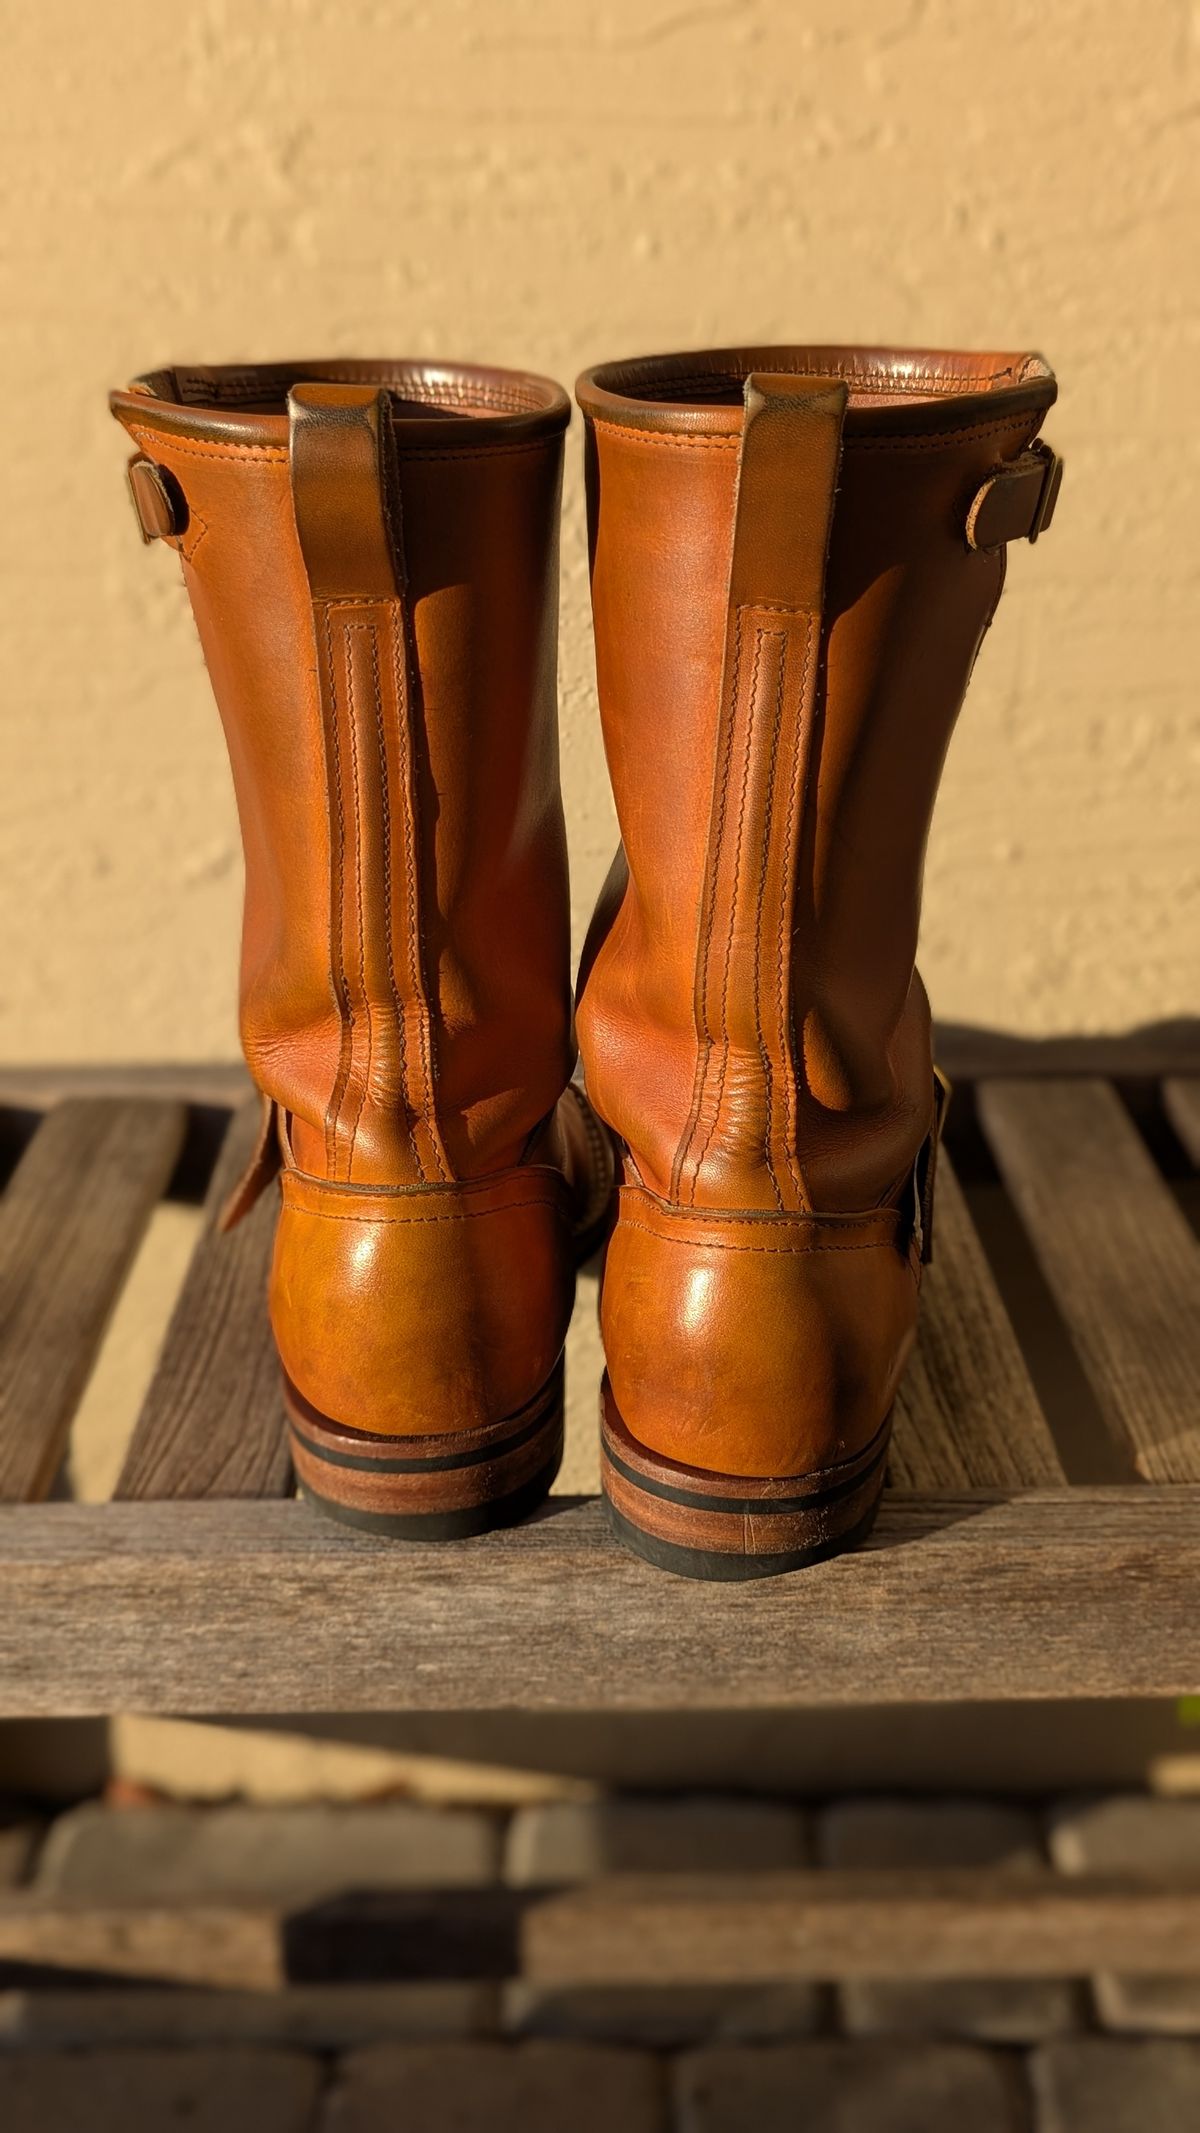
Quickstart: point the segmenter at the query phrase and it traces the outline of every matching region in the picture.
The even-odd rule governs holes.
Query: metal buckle
[[[1027,538],[1032,546],[1051,522],[1057,502],[1063,474],[1063,460],[1045,441],[1037,440],[1030,450],[1044,462],[1044,473],[1038,500]]]

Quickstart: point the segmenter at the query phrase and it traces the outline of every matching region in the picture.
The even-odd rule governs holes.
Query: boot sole
[[[612,1527],[625,1546],[662,1570],[696,1580],[730,1582],[764,1578],[807,1567],[858,1546],[872,1529],[884,1480],[891,1427],[890,1413],[869,1445],[851,1461],[818,1472],[770,1479],[726,1476],[684,1465],[650,1452],[632,1437],[619,1413],[606,1375],[601,1394],[601,1450],[602,1486]]]
[[[564,1372],[561,1360],[545,1388],[518,1413],[484,1429],[411,1437],[380,1437],[346,1428],[317,1412],[285,1377],[284,1394],[292,1459],[303,1492],[316,1509],[340,1521],[385,1537],[439,1542],[466,1538],[518,1522],[546,1497],[562,1460],[564,1415]]]

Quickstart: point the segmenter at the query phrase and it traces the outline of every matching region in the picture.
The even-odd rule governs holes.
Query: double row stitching
[[[347,1176],[352,1177],[357,1134],[369,1087],[374,1043],[373,1019],[367,971],[367,948],[363,885],[363,811],[361,805],[356,703],[351,628],[368,626],[342,623],[342,634],[345,656],[347,719],[350,753],[354,817],[355,895],[358,918],[358,955],[360,992],[366,1028],[366,1060],[357,1091],[357,1103],[350,1131],[350,1143],[347,1159]]]
[[[171,429],[128,424],[128,432],[144,445],[160,449],[167,447],[185,456],[202,457],[212,454],[236,456],[244,460],[271,461],[287,461],[288,447],[242,445],[231,441],[198,438],[189,432],[178,433]]]
[[[332,1176],[337,1177],[337,1129],[348,1076],[354,1035],[354,1016],[343,968],[345,831],[337,694],[329,604],[325,605],[323,618],[329,693],[329,717],[327,745],[331,744],[336,822],[336,862],[331,890],[330,971],[332,993],[340,1022],[339,1063],[326,1114],[326,1162]],[[335,848],[331,822],[331,858]]]
[[[444,1181],[449,1177],[442,1154],[436,1118],[435,1088],[428,1014],[423,977],[423,946],[416,863],[415,768],[410,694],[405,670],[404,609],[398,601],[392,613],[391,629],[393,673],[400,731],[405,753],[400,779],[404,819],[409,971],[418,1023],[418,1036],[424,1079],[424,1091],[429,1107],[429,1138],[437,1168]]]
[[[758,906],[756,917],[753,985],[755,1025],[765,1086],[764,1154],[773,1189],[781,1212],[785,1209],[775,1163],[774,1128],[775,1079],[763,1028],[761,981],[761,949],[771,843],[772,811],[781,732],[789,639],[785,629],[762,634],[778,635],[780,640],[779,669],[774,710],[765,804]],[[783,988],[782,969],[783,918],[787,900],[787,876],[785,851],[784,891],[781,897],[778,955],[780,994]]]
[[[790,952],[785,959],[785,944],[790,947],[790,921],[793,917],[792,888],[795,878],[795,846],[799,791],[808,771],[808,737],[806,732],[809,678],[812,654],[813,622],[811,614],[805,614],[805,646],[800,685],[797,735],[789,783],[789,798],[784,850],[785,890],[780,906],[777,948],[780,1035],[784,1053],[785,1123],[785,1152],[791,1179],[798,1199],[803,1203],[804,1191],[796,1160],[798,1125]]]
[[[396,1020],[401,1076],[401,1099],[404,1109],[406,1130],[418,1174],[422,1175],[420,1156],[416,1141],[410,1096],[407,1057],[407,1030],[394,962],[394,926],[392,897],[390,781],[381,688],[377,629],[371,625],[370,636],[374,705],[380,772],[385,948],[389,983]]]
[[[713,1047],[708,1010],[709,974],[719,881],[719,857],[724,838],[736,723],[735,712],[740,674],[742,647],[742,615],[739,609],[736,619],[730,707],[724,735],[724,753],[715,827],[711,840],[710,873],[707,884],[707,900],[696,987],[701,1043],[689,1119],[673,1167],[671,1190],[673,1199],[681,1197],[683,1173],[699,1125]],[[691,1194],[694,1205],[695,1179],[693,1175]]]
[[[742,1243],[711,1238],[697,1239],[674,1236],[622,1215],[620,1227],[647,1235],[658,1241],[673,1242],[694,1250],[760,1254],[798,1258],[829,1253],[894,1252],[897,1248],[894,1240],[874,1240],[866,1242],[838,1243],[829,1242],[807,1243],[801,1245]]]
[[[704,1142],[696,1158],[692,1176],[691,1201],[693,1205],[700,1171],[713,1139],[722,1108],[730,1051],[728,1024],[728,1003],[747,799],[763,642],[768,633],[759,628],[755,633],[755,647],[743,741],[743,768],[739,799],[737,833],[735,845],[723,966],[720,1014],[721,1056],[716,1093]],[[731,705],[731,735],[736,731],[738,720],[738,698],[735,690]],[[740,647],[744,614],[738,610],[738,642]]]

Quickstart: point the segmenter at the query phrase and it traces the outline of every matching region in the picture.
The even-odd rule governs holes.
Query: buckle
[[[1062,480],[1063,460],[1045,441],[1036,440],[1030,450],[1044,462],[1043,480],[1027,538],[1032,545],[1049,525],[1053,517]]]
[[[179,535],[186,529],[188,518],[186,502],[178,484],[168,470],[139,453],[130,460],[127,467],[127,482],[142,539],[147,546],[157,539],[168,539]]]
[[[931,1263],[933,1251],[933,1218],[937,1160],[946,1114],[952,1094],[951,1084],[940,1068],[934,1064],[934,1113],[931,1128],[915,1159],[912,1173],[913,1219],[910,1241],[916,1248],[919,1265]]]

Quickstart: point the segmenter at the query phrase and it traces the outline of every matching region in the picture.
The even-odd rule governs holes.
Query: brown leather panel
[[[870,1442],[891,1404],[915,1331],[918,1288],[916,1254],[906,1246],[906,1216],[900,1211],[879,1212],[858,1222],[772,1216],[724,1218],[710,1209],[679,1215],[648,1194],[627,1188],[607,1255],[602,1296],[602,1329],[614,1399],[632,1435],[648,1449],[675,1461],[729,1475],[796,1475],[849,1458]]]
[[[381,1436],[419,1436],[487,1427],[520,1410],[545,1386],[562,1353],[574,1292],[567,1194],[561,1175],[528,1169],[478,1183],[407,1191],[361,1190],[286,1173],[271,1279],[271,1319],[284,1370],[314,1408],[335,1424]]]

